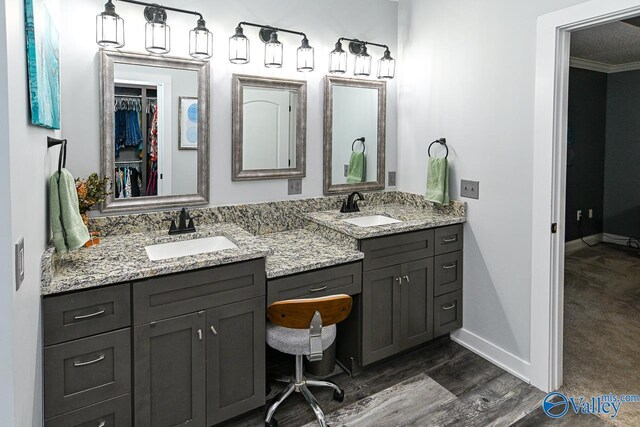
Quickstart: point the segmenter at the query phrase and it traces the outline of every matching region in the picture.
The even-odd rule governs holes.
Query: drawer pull
[[[455,237],[447,238],[443,238],[442,241],[444,243],[451,243],[457,241],[457,236],[453,236]]]
[[[448,265],[443,265],[442,268],[445,269],[451,269],[455,268],[457,264],[455,263]]]
[[[210,328],[210,329],[214,335],[217,335],[218,333],[214,326],[212,325]]]
[[[447,307],[443,306],[442,307],[443,310],[450,310],[456,307],[456,304],[454,303],[452,304],[451,305]]]
[[[89,361],[85,362],[75,361],[74,364],[75,367],[80,367],[90,365],[101,361],[105,359],[105,355],[104,354],[100,354],[96,359]]]
[[[100,420],[98,424],[98,427],[105,427],[106,425],[106,421],[104,420]]]
[[[74,316],[74,320],[81,320],[94,317],[99,316],[105,313],[106,310],[104,309],[98,309],[100,310],[93,313],[84,315],[80,315]]]
[[[198,334],[198,338],[201,342],[203,338],[202,332],[202,329],[198,329],[197,334]]]
[[[322,286],[322,287],[314,289],[310,289],[310,292],[319,292],[327,289],[327,286]]]

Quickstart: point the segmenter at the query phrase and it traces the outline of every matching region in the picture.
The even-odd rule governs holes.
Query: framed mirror
[[[364,191],[381,190],[385,188],[386,101],[386,82],[380,81],[364,80],[327,76],[325,80],[324,141],[324,195],[347,193],[355,191]]]
[[[112,193],[103,203],[102,212],[127,212],[158,208],[206,205],[209,199],[209,164],[210,62],[103,50],[100,54],[101,150],[102,175],[111,179]]]
[[[232,177],[233,181],[292,178],[301,178],[306,176],[306,125],[307,85],[305,81],[268,78],[233,74],[232,80],[232,120],[233,144]]]

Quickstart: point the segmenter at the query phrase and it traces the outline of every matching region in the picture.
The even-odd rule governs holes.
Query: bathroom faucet
[[[169,231],[169,235],[191,233],[196,231],[193,220],[193,219],[197,217],[191,217],[189,212],[186,208],[182,208],[179,215],[178,220],[178,225],[176,225],[175,219],[171,218],[165,219],[172,222],[171,223]]]
[[[357,202],[365,200],[364,196],[358,192],[352,192],[343,203],[340,212],[343,213],[351,213],[360,211]],[[359,196],[357,200],[355,200],[355,196]]]

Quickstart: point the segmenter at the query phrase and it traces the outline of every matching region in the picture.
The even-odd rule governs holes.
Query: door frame
[[[556,390],[562,385],[563,369],[564,238],[565,230],[566,165],[569,63],[570,59],[570,32],[623,19],[640,14],[640,0],[593,0],[537,17],[536,71],[535,78],[535,113],[533,159],[532,257],[531,292],[530,378],[531,384],[544,391]],[[551,225],[557,223],[557,233],[552,234]]]

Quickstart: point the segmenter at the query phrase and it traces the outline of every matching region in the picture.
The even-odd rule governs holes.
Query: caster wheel
[[[336,391],[334,391],[333,396],[334,400],[338,401],[339,402],[343,402],[345,397],[344,390],[340,390],[340,392]]]
[[[272,418],[271,421],[267,422],[265,420],[265,427],[278,427],[278,424],[276,419],[274,418]]]

